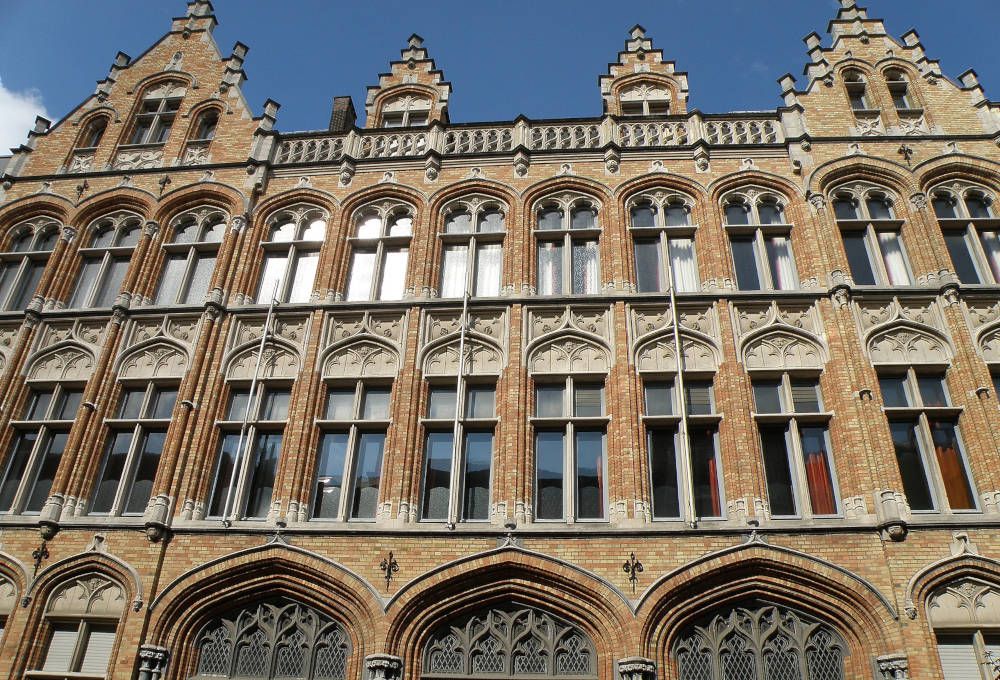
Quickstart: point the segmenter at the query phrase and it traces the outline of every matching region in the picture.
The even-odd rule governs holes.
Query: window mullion
[[[375,255],[375,261],[373,265],[371,287],[368,300],[378,300],[384,268],[384,259],[385,255],[384,250],[384,239],[380,236],[376,244]],[[383,231],[385,226],[383,223]]]
[[[658,238],[660,259],[660,274],[664,277],[662,283],[660,292],[668,292],[673,284],[672,268],[673,264],[670,259],[669,239],[665,229],[660,229]]]
[[[466,279],[465,287],[463,297],[467,294],[472,294],[475,292],[476,270],[476,259],[478,246],[475,235],[470,237],[467,254]]]
[[[575,424],[571,419],[565,427],[566,437],[564,444],[563,460],[564,466],[564,480],[563,484],[564,492],[564,521],[573,523],[576,519],[577,500],[575,496],[577,483],[576,476]]]
[[[246,512],[246,502],[249,471],[253,466],[253,458],[256,452],[257,422],[249,423],[246,437],[243,442],[242,459],[239,469],[233,472],[238,476],[234,496],[233,506],[229,509],[232,514],[239,510],[238,519],[244,519]]]
[[[127,455],[123,465],[122,472],[109,515],[116,516],[121,515],[127,488],[132,486],[132,481],[137,464],[144,432],[141,424],[135,423],[132,428],[132,437]]]
[[[573,294],[573,239],[571,233],[567,230],[564,234],[562,284],[562,295],[568,295]]]
[[[763,290],[774,290],[775,288],[771,275],[771,268],[765,240],[762,229],[758,226],[754,229],[754,241],[755,247],[756,263],[758,270],[758,275]]]
[[[925,474],[929,477],[928,484],[932,494],[937,511],[944,511],[949,509],[947,495],[943,486],[941,472],[934,454],[934,447],[926,412],[921,408],[918,417],[918,442],[921,456],[924,462]]]
[[[178,303],[188,297],[191,283],[193,279],[199,255],[193,245],[188,248],[187,260],[185,269],[179,289],[174,302]]]

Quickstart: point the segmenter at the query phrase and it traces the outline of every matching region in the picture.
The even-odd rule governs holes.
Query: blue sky
[[[664,54],[690,75],[690,106],[708,112],[773,108],[780,104],[776,79],[788,71],[799,78],[806,58],[802,37],[813,30],[823,35],[839,4],[834,0],[621,0],[508,0],[504,2],[437,1],[215,0],[220,25],[214,34],[225,55],[237,39],[250,46],[245,92],[256,113],[268,96],[282,104],[277,126],[284,131],[325,128],[333,95],[350,94],[361,111],[365,90],[398,54],[410,32],[422,35],[430,54],[454,86],[450,110],[453,121],[510,119],[522,113],[532,118],[594,116],[602,112],[597,79],[622,48],[629,27],[640,22]],[[183,0],[4,0],[0,16],[0,151],[20,141],[36,110],[58,120],[91,92],[119,49],[135,57],[168,30],[170,17],[183,14]],[[999,0],[868,0],[869,15],[885,19],[889,32],[896,37],[916,27],[930,57],[940,60],[945,73],[953,77],[971,67],[977,71],[989,97],[1000,100],[1000,65],[995,48],[1000,15]],[[27,124],[13,120],[30,112]]]

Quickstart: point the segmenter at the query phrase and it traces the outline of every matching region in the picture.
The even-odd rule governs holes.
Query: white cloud
[[[15,92],[6,88],[0,78],[0,155],[8,155],[10,147],[17,147],[27,141],[27,134],[34,126],[35,117],[40,115],[51,119],[45,110],[40,93],[36,90],[32,89],[20,92]]]

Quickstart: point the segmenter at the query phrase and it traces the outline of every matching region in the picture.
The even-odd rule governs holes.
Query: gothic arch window
[[[279,302],[307,303],[311,296],[321,248],[326,235],[326,213],[322,209],[308,205],[298,205],[278,212],[268,218],[266,236],[261,244],[264,254],[261,277],[256,300],[258,304],[268,304],[273,298]]]
[[[889,68],[885,73],[885,81],[894,105],[897,110],[906,111],[914,108],[912,98],[909,89],[909,81],[903,70],[896,68]]]
[[[669,114],[670,100],[670,91],[665,85],[649,82],[637,84],[622,91],[620,96],[621,112],[623,116],[652,116]]]
[[[459,678],[482,677],[496,678],[569,677],[581,680],[597,677],[597,655],[593,644],[587,635],[577,627],[538,609],[511,605],[480,611],[453,622],[432,634],[425,646],[421,678]]]
[[[65,678],[68,674],[83,680],[103,680],[107,675],[113,653],[118,625],[125,608],[125,595],[122,586],[98,574],[92,574],[74,578],[57,588],[49,598],[44,617],[44,632],[40,637],[46,640],[37,676]]]
[[[111,307],[118,295],[128,269],[132,254],[141,237],[143,220],[138,214],[123,211],[114,213],[96,220],[88,227],[89,243],[79,249],[81,264],[74,291],[68,303],[69,308],[100,308]]]
[[[911,286],[913,279],[900,232],[903,221],[896,218],[893,208],[893,201],[888,192],[877,187],[859,184],[854,186],[838,188],[833,194],[833,207],[853,280],[856,285],[887,286]]]
[[[381,126],[387,128],[410,127],[421,127],[427,125],[431,108],[431,100],[425,97],[416,96],[407,94],[393,98],[385,102],[381,108]]]
[[[106,131],[109,120],[109,117],[105,115],[99,115],[90,119],[87,123],[77,141],[76,150],[91,150],[97,147],[100,143]]]
[[[936,637],[937,649],[944,680],[996,680],[997,664],[1000,659],[1000,589],[995,585],[972,578],[962,578],[942,586],[930,595],[927,602],[928,617]]]
[[[534,232],[537,244],[537,290],[539,295],[597,294],[600,287],[600,275],[598,243],[601,232],[597,219],[599,204],[589,197],[572,194],[565,194],[540,201],[536,209],[536,223]]]
[[[93,371],[93,358],[66,347],[62,352],[40,358],[29,371],[29,390],[26,403],[20,415],[10,423],[14,434],[3,464],[3,476],[0,482],[0,512],[23,513],[38,513],[48,498],[72,426],[82,402],[84,384],[82,380],[60,380],[77,365],[86,375]]]
[[[127,144],[132,145],[162,145],[167,141],[186,90],[182,82],[176,81],[167,81],[145,92],[139,110],[135,116]]]
[[[690,222],[691,200],[679,194],[655,190],[631,198],[628,203],[631,231],[633,238],[637,288],[639,293],[665,293],[673,286],[677,292],[694,292],[700,288],[694,244],[694,231],[696,227]]]
[[[907,503],[914,512],[947,511],[974,511],[978,509],[977,497],[959,429],[959,410],[952,406],[943,368],[933,365],[883,365],[878,367],[879,383]]]
[[[218,251],[225,234],[228,215],[214,208],[204,207],[186,212],[173,220],[170,242],[163,245],[166,260],[155,299],[156,305],[193,304],[202,304],[208,292],[217,259]]]
[[[444,208],[444,229],[440,236],[443,244],[443,254],[440,287],[441,297],[462,297],[467,293],[472,296],[482,297],[497,296],[500,292],[503,244],[505,233],[506,206],[495,199],[484,196],[469,196],[453,202]]]
[[[263,680],[345,680],[351,653],[350,639],[342,626],[324,614],[305,605],[283,598],[250,605],[217,618],[206,625],[195,640],[198,654],[193,680],[252,678]]]
[[[182,165],[194,165],[209,162],[209,148],[212,141],[215,137],[220,118],[220,109],[213,106],[201,111],[197,116],[193,125],[190,129],[190,135],[186,142],[182,161]]]
[[[352,251],[346,298],[350,301],[371,300],[398,300],[404,298],[410,241],[413,233],[414,209],[408,205],[390,201],[363,207],[355,215],[353,235],[350,240]]]
[[[833,628],[811,617],[781,606],[753,602],[722,610],[701,622],[688,627],[673,644],[672,655],[677,665],[679,680],[844,680],[847,646],[843,639]]]
[[[59,224],[49,218],[38,218],[27,222],[20,223],[10,230],[10,239],[8,245],[0,255],[0,310],[7,311],[23,310],[31,302],[42,276],[47,262],[59,237]]]
[[[729,194],[722,199],[725,216],[725,227],[729,235],[738,289],[743,290],[789,290],[799,287],[790,236],[792,227],[786,220],[784,199],[773,192],[752,188],[746,188]]]
[[[993,285],[1000,284],[1000,227],[997,223],[997,211],[994,201],[994,193],[982,187],[957,182],[950,185],[939,187],[932,192],[932,204],[945,240],[956,273],[963,284],[980,284]]]
[[[852,109],[856,111],[867,111],[873,109],[867,90],[867,81],[864,75],[859,71],[854,69],[844,70],[843,79],[847,95]]]

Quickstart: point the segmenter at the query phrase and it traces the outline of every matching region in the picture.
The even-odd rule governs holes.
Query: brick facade
[[[0,463],[5,473],[0,521],[0,677],[65,677],[42,669],[57,622],[81,617],[118,622],[106,678],[181,679],[197,674],[205,627],[237,610],[280,599],[323,613],[347,634],[343,678],[419,678],[429,670],[429,643],[442,627],[489,609],[534,608],[572,626],[590,644],[587,677],[678,680],[700,677],[679,663],[679,640],[726,608],[775,606],[827,626],[840,644],[842,674],[811,677],[944,679],[935,634],[1000,625],[1000,534],[1000,253],[999,104],[989,102],[971,70],[954,83],[926,53],[914,31],[897,40],[852,0],[842,0],[828,46],[811,33],[804,81],[780,79],[784,105],[774,111],[726,114],[687,111],[688,81],[637,26],[600,82],[604,118],[451,125],[446,112],[451,89],[416,35],[368,93],[366,128],[357,127],[350,98],[335,98],[329,132],[279,133],[272,100],[257,117],[240,92],[245,45],[222,57],[214,41],[211,3],[196,0],[163,38],[136,60],[121,54],[93,95],[53,126],[42,120],[7,164],[0,193],[0,294]],[[444,486],[446,513],[428,521],[428,433],[493,432],[483,521],[468,521],[461,471]],[[502,234],[474,233],[478,243],[501,244],[496,279],[477,263],[490,294],[447,297],[446,257],[471,237],[444,233],[457,207],[502,214]],[[248,464],[225,517],[212,510],[217,466],[226,435],[280,436],[280,451],[260,514],[247,511],[261,485]],[[366,497],[348,465],[329,519],[314,519],[318,468],[330,432],[342,432],[359,468],[363,433],[385,432],[378,484]],[[677,511],[664,513],[647,432],[677,430],[680,452],[705,431],[716,448],[705,498],[695,499],[693,458],[676,457]],[[134,488],[109,476],[108,451],[116,432],[154,432],[165,432],[137,512],[126,511]],[[653,238],[691,240],[696,260],[693,283],[646,293],[635,243]],[[653,416],[643,389],[676,378],[679,347],[684,379],[712,384],[711,415]],[[432,390],[455,386],[461,364],[463,384],[495,389],[495,412],[476,422],[429,421]],[[581,449],[563,467],[562,519],[549,522],[536,460],[538,432],[558,432]],[[328,395],[359,383],[392,390],[384,418],[327,419]],[[604,386],[598,413],[543,417],[538,386]],[[227,415],[231,394],[250,389],[288,390],[287,416],[241,425],[242,412]],[[781,379],[793,387],[818,381],[821,405],[767,414],[760,389]],[[153,385],[178,392],[170,417],[124,416],[123,395]],[[948,588],[984,588],[975,617],[963,627],[932,613]],[[566,281],[585,290],[547,295],[549,265],[538,253],[545,243],[568,244]],[[899,460],[900,423],[915,423],[931,508],[919,501],[914,459]],[[649,204],[683,207],[685,225],[632,228],[636,212]],[[268,326],[271,255],[299,258]],[[36,414],[38,394],[80,392],[78,408],[64,418]],[[137,133],[147,106],[172,105],[172,125],[163,139]],[[842,233],[864,237],[875,285],[864,285]],[[566,221],[593,210],[594,223],[545,233],[538,220],[555,204]],[[785,431],[787,485],[783,487],[761,437]],[[761,289],[750,291],[737,243],[753,237]],[[582,473],[583,431],[602,437],[594,475]],[[825,432],[827,474],[795,434]],[[352,294],[369,247],[376,263],[371,295]],[[977,265],[978,283],[953,260],[959,229]],[[162,299],[167,270],[181,292],[199,287],[198,300]],[[910,379],[909,404],[893,403],[886,385]],[[119,288],[78,297],[88,275]],[[742,227],[727,210],[742,199],[753,213]],[[142,475],[135,443],[121,478]],[[382,238],[358,238],[367,219],[379,221]],[[197,139],[208,113],[219,118],[211,139]],[[946,191],[957,198],[955,218],[941,217]],[[852,219],[838,213],[850,196],[860,212]],[[287,239],[272,230],[287,222],[300,231]],[[943,385],[948,398],[935,404],[929,391]],[[181,236],[215,225],[212,238]],[[794,511],[776,510],[783,490]],[[628,578],[632,553],[644,569]],[[201,274],[179,262],[209,262]],[[371,518],[350,519],[370,501]],[[319,219],[325,234],[305,236]]]

